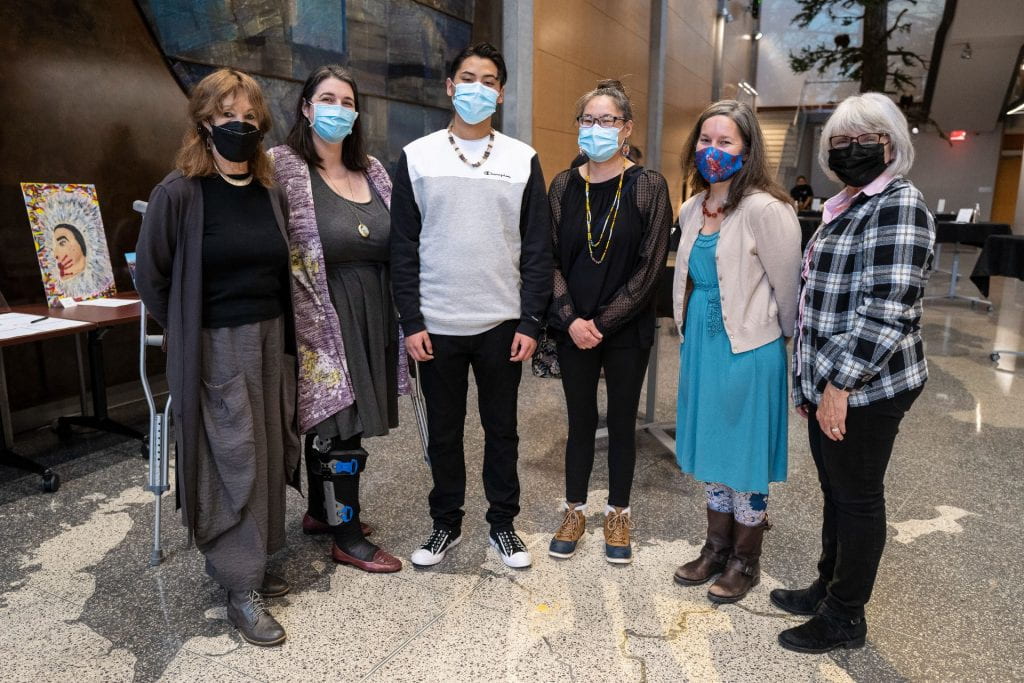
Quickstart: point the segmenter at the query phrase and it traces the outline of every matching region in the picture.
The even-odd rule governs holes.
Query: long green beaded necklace
[[[609,249],[614,229],[620,202],[625,170],[629,161],[623,157],[623,166],[619,176],[619,181],[616,193],[611,208],[606,216],[602,230],[595,241],[592,237],[592,217],[589,196],[590,178],[588,161],[585,177],[585,200],[587,231],[587,240],[589,256],[595,264],[600,265],[604,261]],[[600,249],[601,242],[604,241],[604,248],[600,258],[595,258],[594,251]],[[607,230],[607,240],[604,239]]]

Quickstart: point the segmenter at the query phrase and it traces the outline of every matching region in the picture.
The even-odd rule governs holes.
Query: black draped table
[[[1013,277],[1024,281],[1024,235],[1000,234],[992,234],[986,240],[971,275],[970,279],[984,296],[989,296],[989,278],[995,276]]]
[[[994,234],[987,238],[970,277],[971,281],[976,285],[983,295],[988,296],[989,290],[990,278],[995,276],[1013,277],[1024,281],[1024,235]],[[991,360],[998,362],[1002,354],[1018,356],[1024,356],[1024,351],[995,348],[990,355]]]
[[[966,246],[982,248],[989,237],[993,235],[1006,235],[1011,233],[1010,226],[1002,223],[961,223],[941,221],[936,223],[936,245],[949,244],[954,245],[952,262],[950,272],[950,283],[948,291],[945,295],[925,297],[925,300],[962,300],[970,302],[972,307],[976,304],[986,305],[991,311],[991,302],[977,297],[957,295],[957,287],[960,277],[960,264],[961,246]],[[937,247],[936,254],[936,266],[938,262],[939,251]]]

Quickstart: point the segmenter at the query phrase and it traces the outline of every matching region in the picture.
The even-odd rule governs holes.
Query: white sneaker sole
[[[461,535],[451,541],[444,550],[437,554],[431,554],[425,559],[417,559],[417,553],[424,549],[419,549],[412,554],[409,561],[415,566],[420,567],[425,567],[434,566],[443,561],[447,553],[461,542]],[[418,558],[422,558],[421,554]]]
[[[501,551],[496,541],[489,536],[487,537],[490,544],[496,551],[499,557],[505,565],[511,568],[526,568],[532,566],[532,558],[528,552],[524,553],[517,553],[510,557],[506,557]],[[516,555],[525,555],[526,558],[514,559]]]

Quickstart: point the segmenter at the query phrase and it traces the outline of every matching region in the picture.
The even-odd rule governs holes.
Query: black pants
[[[823,434],[816,418],[816,409],[811,405],[808,423],[810,449],[817,469],[824,500],[822,528],[822,553],[818,564],[819,586],[824,586],[826,606],[834,612],[852,619],[864,617],[864,607],[870,598],[887,536],[884,490],[884,477],[901,420],[922,391],[920,387],[868,406],[848,408],[846,422],[847,433],[842,441],[834,442]]]
[[[467,336],[430,335],[434,359],[419,364],[420,378],[428,416],[428,448],[434,485],[429,497],[430,510],[435,526],[458,533],[461,529],[466,483],[466,472],[463,440],[468,386],[468,369],[472,367],[478,394],[478,407],[485,438],[482,474],[485,493],[490,505],[486,517],[493,531],[512,530],[514,517],[519,513],[520,490],[517,469],[518,450],[517,413],[518,390],[522,374],[522,363],[510,362],[511,348],[518,321],[512,319],[482,334]]]
[[[565,457],[567,502],[586,502],[595,449],[595,433],[598,423],[597,393],[601,370],[604,368],[608,401],[607,411],[609,487],[608,505],[628,508],[636,458],[636,422],[639,400],[651,348],[613,348],[600,345],[593,349],[581,350],[571,342],[558,344],[558,356],[567,408],[568,432]]]

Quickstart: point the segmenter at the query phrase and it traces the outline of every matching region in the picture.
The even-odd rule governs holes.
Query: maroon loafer
[[[332,559],[337,563],[350,565],[370,573],[390,573],[399,571],[402,567],[401,561],[382,549],[377,549],[370,561],[364,561],[346,553],[335,544],[332,547]]]

